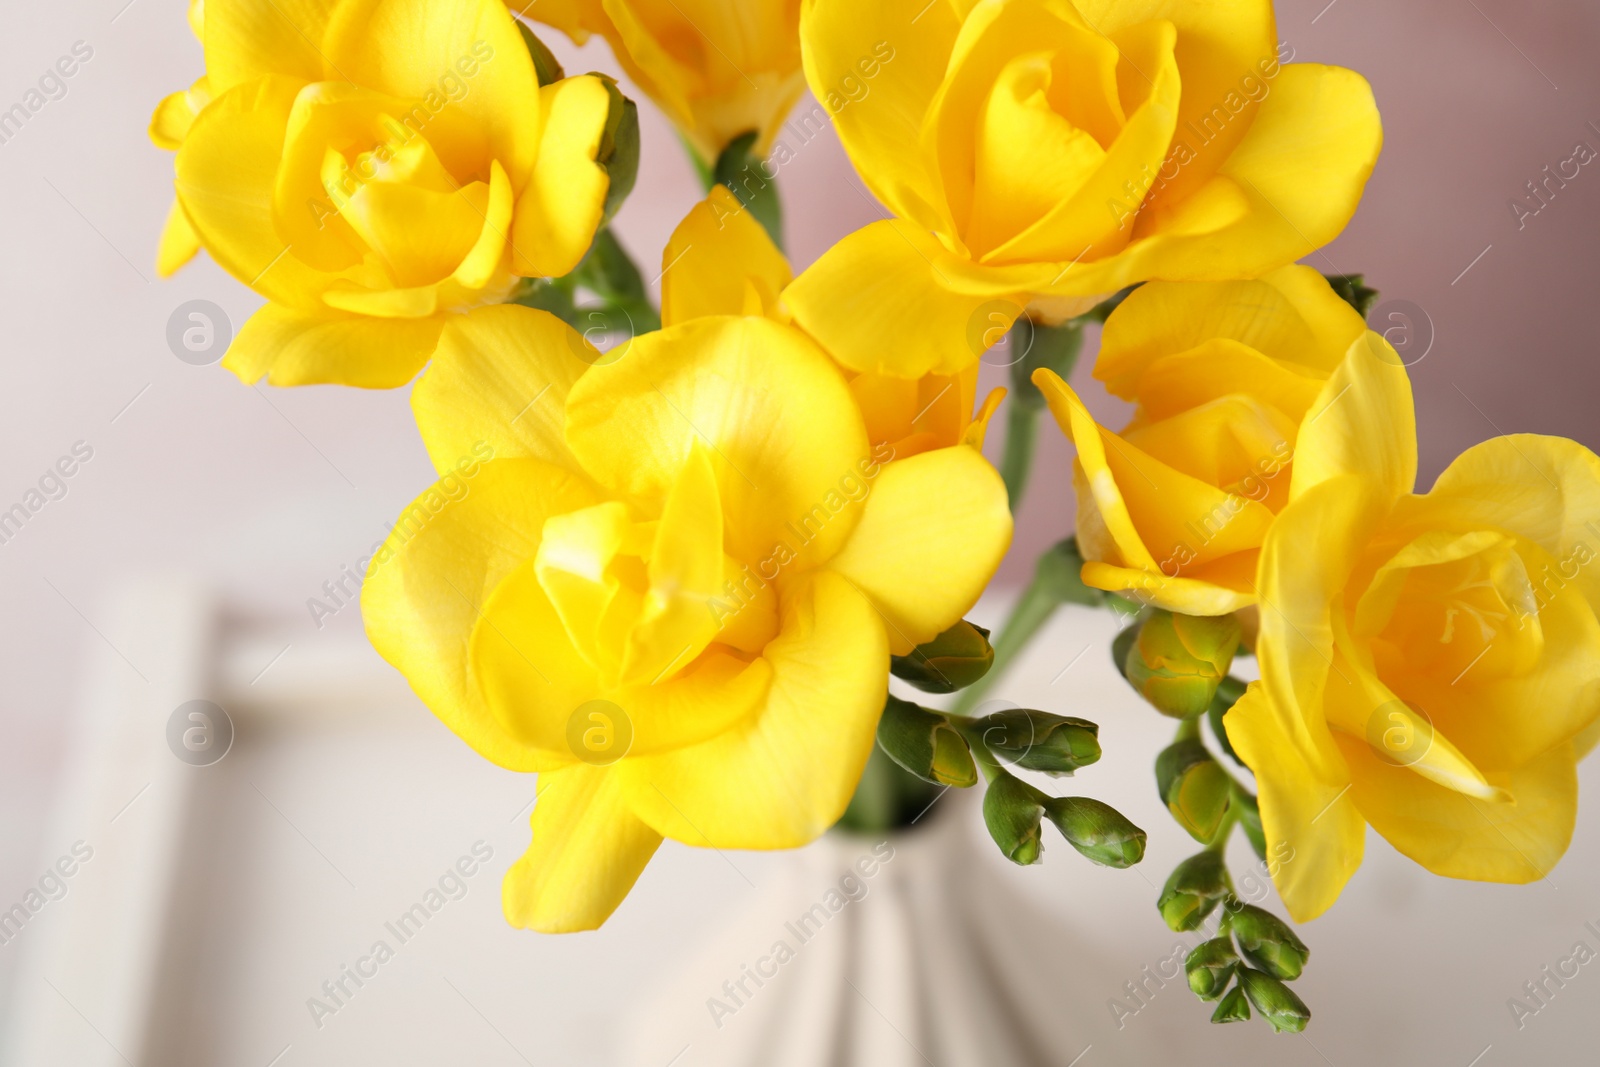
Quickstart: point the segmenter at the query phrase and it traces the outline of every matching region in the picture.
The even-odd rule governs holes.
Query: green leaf
[[[659,314],[651,303],[642,274],[609,227],[599,231],[588,253],[571,276],[578,285],[600,297],[606,304],[600,311],[612,310],[621,314],[627,321],[616,321],[614,332],[625,333],[629,338],[661,328]]]

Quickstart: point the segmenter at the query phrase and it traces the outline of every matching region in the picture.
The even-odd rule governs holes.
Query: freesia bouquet
[[[441,720],[489,761],[539,776],[530,849],[504,876],[504,911],[512,925],[553,932],[597,928],[622,902],[663,838],[730,850],[797,848],[836,825],[883,831],[907,824],[945,789],[984,786],[983,820],[1007,859],[1038,863],[1049,823],[1090,862],[1124,868],[1144,859],[1145,833],[1109,805],[1053,787],[1102,756],[1095,724],[1061,708],[995,710],[981,698],[1063,604],[1114,610],[1127,622],[1109,651],[1130,684],[1176,731],[1154,767],[1160,801],[1199,845],[1152,902],[1172,930],[1212,928],[1186,961],[1189,985],[1227,1023],[1258,1013],[1276,1030],[1303,1030],[1311,1013],[1291,988],[1310,952],[1289,923],[1235,896],[1223,851],[1237,828],[1263,860],[1295,922],[1323,914],[1360,864],[1367,824],[1432,873],[1515,884],[1543,878],[1567,848],[1577,811],[1575,764],[1600,734],[1600,458],[1568,440],[1519,434],[1472,447],[1419,495],[1411,386],[1400,354],[1364,321],[1375,295],[1358,276],[1327,277],[1295,262],[1336,237],[1354,213],[1383,141],[1372,91],[1354,71],[1290,61],[1268,0],[741,0],[194,0],[189,19],[205,50],[206,76],[158,105],[150,136],[176,154],[176,197],[158,253],[165,274],[203,250],[267,301],[234,338],[223,364],[246,383],[405,386],[439,481],[402,514],[368,570],[362,601],[369,639]],[[530,23],[603,37],[624,73],[670,117],[707,185],[662,252],[660,306],[609,225],[642,171],[637,110],[611,75],[565,74]],[[778,129],[807,85],[887,217],[847,236],[796,277],[782,251]],[[1077,531],[1051,548],[995,635],[965,620],[1007,551],[1046,409],[1077,450],[1072,469],[1040,471],[1054,492],[1076,492]],[[1068,382],[1088,325],[1101,324],[1093,377],[1135,410],[1120,430],[1099,425]],[[999,470],[980,452],[1003,391],[979,398],[979,358],[994,348],[1011,368]],[[902,697],[912,690],[957,696],[941,711]],[[1237,658],[1254,657],[1258,681],[1231,674]]]

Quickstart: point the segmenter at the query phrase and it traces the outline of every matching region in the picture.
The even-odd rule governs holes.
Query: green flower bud
[[[1302,1032],[1311,1017],[1310,1010],[1300,998],[1280,980],[1260,971],[1241,967],[1239,971],[1239,981],[1251,1004],[1266,1019],[1276,1032]]]
[[[1041,822],[1045,803],[1050,799],[1030,785],[1001,770],[988,786],[983,803],[984,820],[993,839],[1007,858],[1020,865],[1030,865],[1038,862],[1042,851]]]
[[[1203,1000],[1214,1000],[1222,996],[1237,969],[1239,961],[1230,939],[1224,936],[1204,942],[1189,953],[1184,961],[1189,986],[1194,993]]]
[[[1156,762],[1158,791],[1175,820],[1197,841],[1208,843],[1215,837],[1229,809],[1232,783],[1226,772],[1211,756],[1201,741],[1190,739],[1177,742],[1162,751]]]
[[[1193,718],[1209,709],[1220,682],[1227,674],[1241,638],[1238,622],[1231,616],[1188,616],[1155,610],[1144,620],[1126,660],[1125,672],[1128,682],[1162,713],[1178,718]]]
[[[1097,725],[1084,719],[1060,716],[1029,709],[1011,709],[990,715],[979,721],[977,726],[984,743],[998,758],[1030,770],[1041,771],[1054,776],[1070,776],[1076,769],[1096,762],[1101,756]]]
[[[1239,951],[1250,964],[1276,978],[1291,982],[1300,976],[1309,957],[1309,949],[1286,923],[1271,913],[1251,905],[1242,905],[1231,915],[1230,928],[1239,945]]]
[[[984,676],[993,664],[994,651],[989,641],[989,631],[962,620],[930,641],[916,647],[909,655],[891,657],[891,671],[895,676],[926,692],[945,694],[970,686]]]
[[[1098,801],[1083,796],[1046,799],[1045,809],[1051,820],[1071,845],[1092,862],[1099,865],[1122,869],[1142,861],[1145,852],[1146,834],[1115,809]]]
[[[890,758],[913,775],[935,784],[966,788],[977,783],[977,771],[967,742],[945,716],[889,695],[886,701],[878,730],[878,744]]]
[[[1211,1022],[1217,1024],[1241,1021],[1247,1021],[1251,1015],[1249,1003],[1241,986],[1236,985],[1221,998],[1211,1018]]]
[[[1179,932],[1195,929],[1233,890],[1222,858],[1219,853],[1208,850],[1191,857],[1179,865],[1168,879],[1158,900],[1158,908],[1170,929]]]

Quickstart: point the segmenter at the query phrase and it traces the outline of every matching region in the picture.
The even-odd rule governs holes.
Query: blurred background
[[[172,196],[172,160],[144,135],[152,107],[203,70],[179,0],[68,0],[9,6],[0,47],[0,109],[21,98],[64,54],[81,60],[65,89],[0,144],[4,253],[0,257],[0,511],[21,500],[64,455],[78,459],[74,476],[0,551],[0,909],[20,900],[81,839],[109,857],[141,816],[178,803],[183,840],[213,842],[201,861],[170,840],[173,871],[201,862],[170,894],[169,928],[209,931],[151,1017],[188,1021],[138,1049],[107,1049],[108,1011],[85,985],[95,954],[21,962],[97,890],[97,861],[82,862],[66,893],[0,949],[0,1006],[55,1014],[83,1037],[82,1063],[474,1062],[592,1063],[620,1053],[619,1029],[753,887],[792,877],[784,857],[718,857],[668,844],[611,926],[597,935],[554,940],[513,932],[499,920],[498,874],[525,845],[530,782],[483,765],[431,719],[365,647],[354,605],[317,624],[305,605],[385,534],[389,520],[432,478],[403,391],[246,388],[224,370],[181,363],[166,344],[169,316],[186,300],[212,300],[240,325],[259,301],[202,256],[170,282],[154,277],[156,240]],[[1549,0],[1279,0],[1279,34],[1300,61],[1348,65],[1370,78],[1383,114],[1386,145],[1358,216],[1339,240],[1306,261],[1324,273],[1362,273],[1383,294],[1371,321],[1405,353],[1417,390],[1423,486],[1464,447],[1505,432],[1557,433],[1600,448],[1600,166],[1587,165],[1531,217],[1509,206],[1583,143],[1600,152],[1600,5]],[[1440,883],[1369,838],[1369,862],[1336,910],[1304,931],[1317,955],[1305,987],[1318,1019],[1306,1039],[1207,1028],[1201,1006],[1174,990],[1139,1014],[1205,1050],[1193,1062],[1593,1063],[1581,1021],[1600,1007],[1600,978],[1584,970],[1519,1030],[1506,1003],[1582,940],[1600,948],[1600,833],[1591,790],[1571,855],[1547,882],[1525,890]],[[210,698],[236,702],[240,750],[216,769],[179,768],[187,778],[90,782],[70,777],[109,736],[97,709],[129,703],[169,711],[167,684],[192,676]],[[494,855],[446,920],[460,927],[396,966],[455,978],[456,993],[368,994],[319,1030],[302,1001],[362,949],[371,932],[481,839]],[[1144,883],[1055,856],[1044,873],[1001,871],[1112,955],[1103,999],[1170,950]],[[836,239],[880,215],[830,133],[805,144],[780,176],[791,259],[802,269]],[[1153,832],[1151,854],[1163,872],[1183,854],[1146,781],[1160,735],[1101,663],[1090,663],[1072,696],[1094,695],[1111,737],[1095,786]],[[616,225],[637,261],[650,265],[701,187],[669,126],[641,100],[644,152],[639,184]],[[1047,432],[1013,552],[984,611],[994,618],[1041,548],[1071,531],[1070,447]],[[297,937],[338,946],[303,962],[292,984],[253,986],[240,973],[272,974]],[[580,50],[541,32],[570,71],[618,69],[602,41]],[[1048,640],[1074,654],[1110,624],[1094,618],[1060,620]],[[183,626],[189,648],[222,668],[162,664]],[[434,1044],[395,1037],[404,1018],[428,1018]],[[190,589],[175,607],[127,591]],[[1118,1061],[1100,1038],[1082,1064]],[[1085,993],[1096,1026],[1108,1023],[1107,1005]],[[391,1034],[391,1045],[357,1043],[353,1033]]]

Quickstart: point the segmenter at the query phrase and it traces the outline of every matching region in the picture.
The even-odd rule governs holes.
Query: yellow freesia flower
[[[700,847],[766,849],[800,846],[825,830],[842,814],[869,754],[886,691],[889,658],[941,633],[971,608],[1009,544],[1011,525],[1003,483],[975,448],[957,445],[902,458],[873,444],[840,370],[801,332],[765,317],[710,314],[678,322],[603,356],[552,315],[516,306],[480,309],[447,325],[435,360],[414,391],[415,416],[443,480],[411,508],[370,567],[362,602],[369,638],[451,730],[499,766],[541,773],[530,850],[505,877],[504,911],[512,924],[551,932],[595,928],[617,907],[664,836]],[[493,451],[466,482],[456,464]]]
[[[798,0],[504,0],[519,15],[559,29],[581,46],[593,33],[603,37],[630,78],[663,109],[703,160],[712,165],[728,144],[747,132],[757,132],[756,155],[765,157],[783,121],[805,88],[801,66]]]
[[[1351,217],[1381,147],[1381,128],[1369,85],[1351,70],[1312,64],[1287,65],[1278,47],[1271,0],[1176,0],[1158,5],[1099,0],[899,0],[807,0],[801,16],[807,79],[819,98],[884,41],[895,49],[866,96],[836,114],[838,133],[864,182],[898,218],[872,224],[841,241],[793,284],[786,297],[798,322],[848,366],[915,377],[930,371],[954,373],[981,355],[973,324],[1006,325],[1024,310],[1048,324],[1079,314],[1121,288],[1143,280],[1223,280],[1254,277],[1293,261],[1334,238]]]
[[[792,320],[779,297],[792,278],[791,266],[765,230],[727,189],[719,185],[686,217],[673,234],[663,254],[662,321],[668,326],[704,315],[733,314],[764,316],[787,324]],[[887,447],[901,460],[930,450],[964,443],[981,450],[988,424],[1004,395],[1004,389],[993,389],[976,412],[978,365],[974,363],[954,374],[928,374],[914,380],[871,372],[858,372],[840,364],[865,421],[870,443]]]
[[[1367,333],[1361,316],[1313,269],[1291,265],[1255,281],[1207,283],[1149,283],[1134,291],[1108,318],[1094,373],[1112,393],[1137,405],[1132,421],[1118,434],[1098,426],[1072,388],[1047,369],[1033,375],[1062,429],[1078,445],[1074,469],[1078,543],[1086,561],[1082,580],[1094,587],[1124,593],[1172,611],[1193,615],[1222,615],[1256,603],[1255,570],[1262,540],[1288,499],[1301,426],[1317,421],[1341,397],[1331,378],[1352,358],[1368,358],[1368,343],[1396,358],[1380,337]]]
[[[1443,473],[1427,495],[1413,495],[1416,455],[1411,394],[1401,367],[1371,352],[1342,366],[1333,379],[1346,396],[1304,429],[1288,502],[1267,534],[1259,565],[1260,627],[1256,649],[1263,675],[1224,719],[1229,739],[1256,776],[1264,831],[1274,852],[1285,857],[1274,877],[1290,913],[1302,922],[1327,910],[1361,861],[1366,824],[1429,871],[1455,878],[1514,883],[1540,879],[1556,865],[1571,839],[1577,804],[1575,762],[1593,742],[1600,702],[1600,458],[1572,441],[1528,434],[1497,438],[1468,450]]]
[[[499,0],[209,0],[202,22],[207,72],[199,87],[162,102],[151,127],[157,143],[177,148],[177,208],[163,240],[162,263],[174,270],[199,242],[223,267],[269,300],[238,332],[223,364],[249,384],[265,374],[274,385],[336,382],[378,388],[402,385],[428,360],[446,323],[459,312],[507,297],[517,276],[560,276],[577,266],[601,221],[610,178],[598,160],[612,96],[599,77],[572,77],[541,89],[518,27]]]

